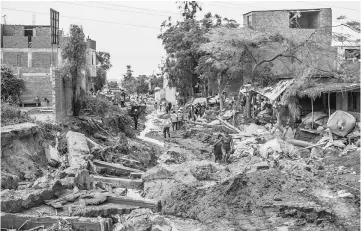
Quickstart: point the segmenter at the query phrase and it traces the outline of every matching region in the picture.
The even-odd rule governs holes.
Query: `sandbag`
[[[355,126],[356,122],[356,119],[350,114],[344,111],[338,110],[332,114],[329,118],[327,124],[327,126],[333,134],[343,137],[350,133]]]

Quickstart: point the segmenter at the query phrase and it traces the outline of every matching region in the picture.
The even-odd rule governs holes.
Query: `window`
[[[33,33],[33,27],[31,26],[25,26],[24,29],[24,36],[27,36],[28,38],[28,47],[31,48],[31,45]]]
[[[318,11],[303,11],[305,12],[299,11],[289,12],[289,18],[290,28],[309,29],[314,29],[319,27],[319,18],[320,12]]]
[[[359,98],[360,93],[358,92],[349,92],[348,95],[348,109],[351,110],[357,110],[357,107],[359,102],[357,102],[357,98]]]
[[[247,17],[247,26],[252,26],[252,15],[250,15],[245,17]]]
[[[356,59],[360,59],[360,49],[345,49],[345,59],[350,60],[356,58]]]

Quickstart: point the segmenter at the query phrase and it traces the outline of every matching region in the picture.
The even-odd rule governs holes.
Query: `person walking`
[[[172,103],[170,102],[168,102],[168,106],[169,112],[171,111],[172,107]]]
[[[172,128],[174,130],[172,131],[177,130],[177,115],[173,109],[173,112],[171,114]]]
[[[159,110],[158,109],[158,103],[156,101],[154,105],[155,111]]]
[[[223,158],[221,157],[226,154],[224,153],[226,152],[224,146],[223,135],[221,134],[219,134],[217,140],[213,146],[213,152],[215,157],[215,161],[217,164],[218,160],[221,164]]]
[[[166,134],[168,134],[168,138],[170,138],[170,126],[172,122],[171,123],[171,118],[168,116],[164,118],[163,121],[163,132],[164,138],[166,138]]]
[[[165,109],[166,113],[168,114],[170,111],[169,104],[166,104]]]
[[[177,117],[177,121],[178,125],[177,123],[177,128],[180,129],[180,127],[181,127],[183,123],[183,119],[184,119],[182,111],[179,109],[178,112]]]
[[[226,164],[227,163],[228,163],[230,155],[232,154],[233,150],[233,142],[232,138],[228,133],[227,135],[223,137],[223,146],[225,151],[223,157],[222,162]]]
[[[137,130],[138,121],[139,115],[138,110],[136,109],[134,109],[132,117],[133,117],[135,130]]]

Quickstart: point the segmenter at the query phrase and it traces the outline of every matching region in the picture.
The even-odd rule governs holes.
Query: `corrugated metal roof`
[[[282,80],[277,83],[274,85],[259,89],[254,89],[254,91],[268,98],[272,101],[276,99],[293,83],[293,79],[289,79],[285,80]]]

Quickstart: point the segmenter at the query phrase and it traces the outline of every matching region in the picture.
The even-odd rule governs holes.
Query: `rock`
[[[302,193],[306,191],[306,188],[302,188],[297,191],[301,193]]]
[[[88,205],[98,205],[106,202],[107,198],[108,197],[104,195],[105,194],[96,193],[93,198],[84,199],[85,204]]]
[[[73,189],[74,185],[74,177],[67,177],[65,178],[60,180],[61,184],[63,185],[65,189]]]
[[[350,193],[345,190],[341,190],[337,192],[338,196],[338,197],[343,198],[353,198],[354,196]]]
[[[84,169],[79,171],[78,171],[74,179],[74,184],[81,190],[89,190],[93,188],[93,180],[91,176],[90,178],[89,171]]]
[[[3,172],[1,172],[1,189],[17,189],[18,187],[19,177],[15,175],[10,174]]]
[[[333,143],[334,146],[342,148],[345,148],[346,144],[345,146],[344,141],[340,140],[334,140]]]

